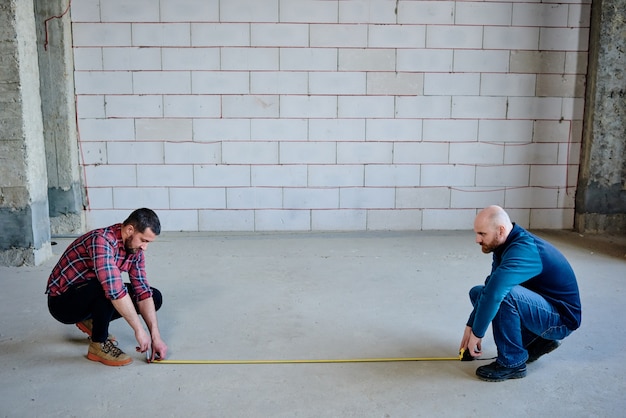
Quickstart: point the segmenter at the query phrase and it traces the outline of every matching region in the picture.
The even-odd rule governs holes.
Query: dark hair
[[[145,228],[150,228],[155,235],[159,235],[161,231],[161,227],[159,219],[155,212],[153,210],[146,208],[140,208],[132,212],[129,216],[123,223],[123,225],[132,225],[138,232],[142,233],[147,229]]]

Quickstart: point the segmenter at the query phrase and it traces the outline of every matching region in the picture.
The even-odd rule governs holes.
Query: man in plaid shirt
[[[135,350],[143,353],[148,352],[151,361],[157,358],[166,358],[167,346],[160,336],[156,312],[162,304],[162,295],[157,289],[150,287],[146,277],[144,252],[149,244],[160,234],[160,222],[155,212],[145,207],[132,212],[124,222],[88,232],[75,240],[65,251],[52,271],[47,284],[48,305],[51,315],[60,322],[67,324],[73,323],[91,338],[86,358],[111,366],[122,366],[132,363],[132,358],[119,349],[114,336],[107,334],[110,321],[123,317],[133,329],[138,345]],[[121,272],[128,272],[130,283],[124,284]],[[140,313],[148,329],[149,335],[145,330],[139,318]]]

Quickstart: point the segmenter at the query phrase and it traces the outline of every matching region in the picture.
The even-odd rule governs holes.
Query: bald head
[[[474,222],[474,230],[476,234],[476,243],[481,245],[483,253],[489,253],[505,242],[509,234],[513,227],[512,223],[506,211],[497,205],[493,205],[485,208],[478,213]]]

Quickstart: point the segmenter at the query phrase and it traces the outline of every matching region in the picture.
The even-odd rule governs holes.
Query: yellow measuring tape
[[[463,356],[463,351],[457,357],[418,357],[396,358],[370,358],[348,359],[305,359],[283,360],[164,360],[156,360],[152,363],[159,364],[211,364],[216,365],[223,364],[291,364],[314,363],[352,363],[375,362],[398,362],[421,361],[454,361],[462,360]]]

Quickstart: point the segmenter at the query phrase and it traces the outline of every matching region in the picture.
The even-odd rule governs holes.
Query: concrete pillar
[[[28,264],[37,265],[52,256],[50,237],[47,194],[47,179],[39,86],[39,74],[32,0],[0,0],[0,264],[14,266]]]
[[[34,0],[40,79],[40,92],[42,104],[43,126],[48,179],[48,196],[51,234],[77,234],[84,230],[83,191],[79,168],[79,155],[76,125],[73,74],[73,57],[71,33],[71,21],[67,8],[69,4],[67,0]]]
[[[576,204],[575,228],[580,232],[626,232],[626,30],[624,24],[626,13],[626,0],[594,0],[592,4],[592,15],[583,139]]]

